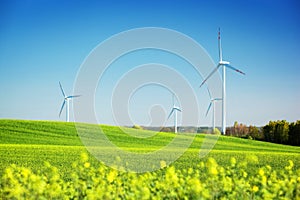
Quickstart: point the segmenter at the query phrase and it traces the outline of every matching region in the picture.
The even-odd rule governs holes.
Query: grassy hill
[[[0,175],[5,168],[11,164],[15,164],[32,168],[34,170],[38,170],[44,165],[45,160],[58,168],[62,174],[66,175],[70,173],[70,167],[73,162],[79,160],[81,152],[88,152],[83,145],[77,133],[74,123],[43,121],[11,120],[0,120]],[[225,136],[220,136],[217,141],[213,149],[209,152],[208,156],[202,159],[199,158],[199,150],[205,137],[207,137],[203,134],[197,134],[190,148],[173,164],[179,168],[196,167],[201,160],[207,160],[207,157],[213,157],[222,165],[229,165],[230,158],[234,157],[238,160],[250,159],[251,163],[251,156],[255,155],[258,159],[259,163],[253,161],[252,166],[255,168],[266,164],[270,165],[275,169],[279,169],[284,167],[288,160],[293,160],[295,164],[296,168],[300,168],[300,148],[296,147],[243,139]],[[146,137],[154,134],[152,131],[147,131],[125,128],[123,130],[142,137],[133,137],[125,133],[118,127],[101,125],[101,127],[111,141],[118,146],[129,151],[144,152],[150,152],[162,148],[174,139],[175,135],[172,133],[158,133],[151,137]],[[87,130],[100,127],[98,125],[84,124],[79,125]],[[90,157],[92,165],[99,165],[98,161],[92,156]],[[189,134],[183,134],[179,137],[190,137]],[[85,138],[88,140],[93,140],[93,138]]]

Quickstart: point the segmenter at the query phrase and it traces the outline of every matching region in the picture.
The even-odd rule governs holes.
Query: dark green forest
[[[235,122],[233,127],[229,127],[226,132],[228,136],[233,136],[245,138],[258,140],[275,143],[282,144],[284,144],[296,146],[300,146],[300,120],[291,123],[285,120],[278,120],[276,121],[271,121],[266,125],[262,127],[251,126],[247,126],[243,124],[239,124],[238,122]]]

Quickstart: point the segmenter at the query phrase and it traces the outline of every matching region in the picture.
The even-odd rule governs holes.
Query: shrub
[[[143,128],[139,125],[133,125],[133,127],[131,128],[142,130]]]

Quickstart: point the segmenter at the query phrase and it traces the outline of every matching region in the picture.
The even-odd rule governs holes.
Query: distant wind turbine
[[[215,103],[216,101],[220,101],[223,99],[221,98],[212,98],[211,94],[210,93],[209,88],[208,91],[210,99],[210,103],[207,110],[206,115],[207,116],[210,109],[212,106],[212,133],[214,133],[215,129]]]
[[[201,84],[200,87],[219,69],[222,65],[223,70],[222,77],[223,82],[222,91],[222,134],[225,135],[226,133],[226,90],[225,86],[226,86],[225,82],[226,72],[226,67],[242,74],[245,75],[245,73],[231,66],[229,62],[227,61],[223,61],[222,58],[221,38],[220,35],[220,29],[219,27],[218,38],[219,57],[219,62],[215,69],[213,70]]]
[[[172,100],[173,98],[173,106],[169,115],[168,118],[169,119],[174,112],[174,129],[176,134],[177,132],[177,111],[181,112],[181,109],[179,107],[175,106],[174,95],[173,96]]]
[[[66,96],[62,86],[60,82],[59,81],[60,88],[64,98],[59,114],[59,118],[60,116],[65,105],[66,105],[66,121],[69,122],[69,100],[73,98],[81,96],[82,95],[76,95]]]

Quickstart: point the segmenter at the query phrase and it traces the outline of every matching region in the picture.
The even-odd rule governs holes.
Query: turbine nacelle
[[[227,61],[221,61],[220,60],[219,65],[229,65],[231,63]]]

